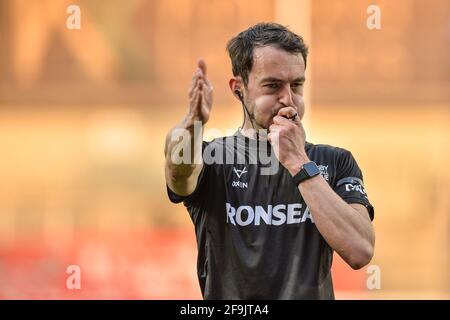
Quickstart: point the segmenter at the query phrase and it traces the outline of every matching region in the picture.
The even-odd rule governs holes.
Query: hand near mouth
[[[291,174],[295,174],[303,164],[309,161],[305,151],[305,146],[306,134],[298,114],[294,108],[290,107],[284,107],[279,110],[277,115],[273,119],[273,123],[269,128],[268,140],[272,145],[279,161]]]

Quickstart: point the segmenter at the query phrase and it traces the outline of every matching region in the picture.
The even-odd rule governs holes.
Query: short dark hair
[[[241,76],[245,86],[248,84],[248,77],[253,65],[253,53],[255,48],[271,45],[279,48],[291,53],[301,53],[306,67],[308,49],[302,37],[294,33],[287,28],[277,23],[259,23],[241,32],[229,41],[226,47],[232,63],[232,71],[234,76]]]

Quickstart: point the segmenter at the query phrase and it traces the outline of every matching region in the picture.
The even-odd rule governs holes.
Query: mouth
[[[272,113],[272,120],[277,114],[278,116],[278,113],[281,109],[286,108],[288,107],[278,107],[280,108],[276,108]],[[294,108],[296,113],[299,112],[296,110],[299,110],[295,107],[292,108]],[[285,116],[285,118],[291,119],[290,118]]]
[[[278,114],[279,110],[280,110],[284,107],[282,107],[275,109],[272,113],[272,119]]]
[[[294,120],[298,117],[298,113],[296,112],[295,114],[289,117],[289,116],[283,115],[281,116],[289,120]],[[275,114],[270,117],[269,125],[274,123],[274,120],[273,120],[276,115],[277,117],[277,114]]]

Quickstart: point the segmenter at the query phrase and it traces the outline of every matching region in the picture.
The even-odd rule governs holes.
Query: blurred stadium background
[[[196,276],[196,251],[194,229],[184,207],[170,204],[166,196],[163,172],[163,144],[166,131],[183,117],[187,104],[187,91],[197,58],[202,56],[208,63],[209,76],[215,88],[215,101],[211,120],[206,128],[217,128],[223,134],[239,126],[242,118],[241,107],[226,88],[232,70],[224,46],[231,36],[257,22],[277,21],[302,34],[310,46],[307,88],[307,135],[309,141],[337,145],[351,150],[362,168],[370,198],[375,207],[376,251],[372,264],[381,267],[381,290],[370,290],[366,288],[367,270],[351,271],[337,256],[333,268],[337,299],[407,299],[450,298],[449,110],[450,106],[450,3],[445,0],[304,0],[229,0],[126,1],[0,0],[0,299],[201,299]],[[68,30],[66,9],[71,3],[81,7],[81,30]],[[368,30],[366,9],[371,3],[381,7],[381,30]],[[67,290],[68,265],[80,265],[82,290]]]

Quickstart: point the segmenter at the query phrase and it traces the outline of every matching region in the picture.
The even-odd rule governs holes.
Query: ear
[[[237,76],[232,78],[229,81],[229,86],[234,96],[239,100],[241,100],[241,99],[236,92],[237,91],[241,93],[241,98],[243,94],[243,85],[242,78],[239,76]]]

